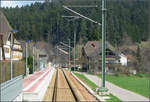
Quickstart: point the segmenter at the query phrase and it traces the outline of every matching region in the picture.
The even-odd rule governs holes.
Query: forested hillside
[[[12,27],[18,29],[17,37],[20,39],[27,40],[27,39],[36,41],[43,40],[55,44],[60,41],[65,41],[69,38],[73,39],[73,34],[74,30],[76,31],[77,35],[77,39],[80,43],[84,43],[88,41],[89,40],[96,40],[101,39],[101,27],[91,22],[81,18],[79,19],[73,20],[65,18],[62,18],[62,16],[66,16],[75,15],[68,11],[64,9],[63,9],[62,5],[66,4],[67,5],[76,5],[81,4],[88,5],[86,4],[94,5],[98,4],[100,6],[97,8],[72,8],[82,14],[91,18],[99,22],[101,22],[101,9],[100,4],[101,6],[100,0],[94,0],[96,1],[90,0],[85,2],[69,2],[63,1],[55,3],[46,2],[44,3],[37,3],[33,4],[30,6],[26,6],[19,8],[20,7],[12,8],[4,8],[2,9]],[[107,40],[111,42],[114,45],[120,46],[124,43],[122,39],[126,38],[127,37],[131,38],[133,42],[140,42],[143,40],[147,40],[148,38],[148,1],[150,0],[132,0],[134,1],[128,0],[114,0],[110,1],[110,0],[107,3]]]

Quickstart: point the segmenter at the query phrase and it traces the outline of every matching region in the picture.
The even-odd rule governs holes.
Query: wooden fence
[[[10,80],[10,61],[0,61],[0,83]],[[24,76],[25,72],[25,65],[23,61],[13,61],[13,77],[16,77],[20,75]]]

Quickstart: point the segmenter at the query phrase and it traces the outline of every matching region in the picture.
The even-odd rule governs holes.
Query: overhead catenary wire
[[[63,4],[63,8],[64,8],[80,16],[81,17],[82,17],[90,21],[99,25],[100,25],[102,24],[89,18],[73,10],[64,5]]]
[[[99,6],[97,5],[74,5],[72,6],[68,6],[66,7],[78,8],[97,8]]]

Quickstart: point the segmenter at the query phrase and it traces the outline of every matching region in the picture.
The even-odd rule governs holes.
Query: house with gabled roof
[[[102,54],[102,42],[100,41],[88,41],[84,47],[82,49],[82,56],[81,60],[82,62],[82,66],[83,70],[87,70],[91,72],[97,72],[101,70],[101,62],[102,58],[101,60],[102,56],[101,58]],[[117,54],[114,47],[108,42],[107,41],[105,45],[106,51],[106,64],[113,64],[120,63],[120,58],[119,54]]]
[[[4,55],[2,53],[1,53],[0,53],[1,55],[0,56],[2,56],[3,55],[1,58],[1,60],[10,60],[10,51],[11,51],[10,47],[10,43],[11,31],[13,30],[9,23],[8,22],[5,16],[1,11],[0,14],[0,29],[1,41],[1,45],[4,50],[4,54]],[[13,49],[13,60],[18,60],[22,59],[22,48],[20,42],[17,41],[14,35],[13,37],[14,45],[12,51]],[[1,50],[0,52],[3,52],[2,51],[2,50],[1,48]]]

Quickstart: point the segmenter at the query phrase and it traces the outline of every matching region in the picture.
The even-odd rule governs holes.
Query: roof
[[[12,28],[8,22],[6,18],[2,12],[0,12],[0,34],[4,35],[3,36],[3,38],[4,44],[5,44],[8,38],[9,34],[12,29]]]
[[[45,49],[40,49],[40,55],[47,55],[47,53]]]
[[[136,54],[135,51],[129,48],[126,48],[122,50],[122,53],[125,55],[135,55]]]
[[[1,11],[0,13],[0,34],[3,35],[3,43],[6,44],[6,42],[8,39],[10,35],[10,32],[17,32],[17,30],[16,29],[12,29],[12,28],[8,22],[8,21],[5,16]],[[15,38],[14,43],[16,44],[20,44],[22,43],[18,42]]]
[[[18,40],[14,39],[14,44],[21,45],[21,41],[20,43]]]
[[[43,41],[40,41],[36,42],[35,46],[39,49],[43,49],[47,48],[47,43]]]
[[[84,50],[87,56],[90,57],[96,57],[101,54],[102,46],[102,41],[88,41],[84,47]],[[111,49],[109,50],[114,51],[114,49],[111,44],[110,45],[107,41],[105,45],[106,47],[106,49]]]

